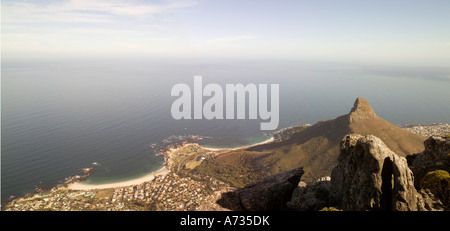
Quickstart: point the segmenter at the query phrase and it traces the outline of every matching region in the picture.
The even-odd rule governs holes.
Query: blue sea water
[[[65,177],[79,174],[82,168],[91,167],[94,162],[98,163],[92,176],[88,178],[88,183],[106,183],[137,177],[160,168],[163,162],[162,157],[155,155],[163,141],[172,136],[198,135],[204,137],[201,143],[210,147],[235,147],[263,141],[269,137],[260,128],[261,120],[173,120],[170,111],[171,104],[177,98],[170,95],[172,86],[178,83],[185,83],[193,87],[193,76],[203,75],[203,85],[214,82],[223,86],[228,83],[280,84],[280,123],[278,129],[294,125],[311,124],[321,120],[330,119],[349,112],[357,96],[366,98],[379,116],[396,125],[411,124],[450,123],[450,68],[393,67],[278,60],[199,60],[111,59],[107,60],[77,60],[15,61],[7,60],[2,62],[1,79],[1,202],[9,201],[10,197],[32,192],[36,186],[49,186],[62,182]]]

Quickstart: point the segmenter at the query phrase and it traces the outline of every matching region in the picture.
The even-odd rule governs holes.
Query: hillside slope
[[[232,183],[239,187],[256,180],[257,176],[262,177],[296,168],[303,167],[305,174],[301,180],[311,182],[320,177],[330,175],[332,169],[336,166],[340,142],[345,135],[352,133],[363,135],[373,135],[379,137],[392,151],[401,156],[422,152],[424,148],[424,137],[412,133],[393,125],[376,115],[367,100],[363,98],[357,98],[352,109],[349,113],[330,120],[320,121],[310,127],[298,127],[290,128],[293,132],[281,139],[271,143],[255,146],[245,149],[232,151],[205,162],[197,168],[197,172],[201,174],[207,174]],[[239,174],[228,175],[224,173],[223,168],[238,170]]]

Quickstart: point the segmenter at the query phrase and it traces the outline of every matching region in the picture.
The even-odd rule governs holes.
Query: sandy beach
[[[137,185],[153,180],[155,176],[164,175],[170,172],[169,171],[166,167],[164,167],[159,170],[155,172],[146,175],[138,178],[120,182],[104,184],[87,184],[83,182],[76,182],[68,185],[67,188],[73,190],[95,190],[99,189],[116,188]]]
[[[234,148],[209,148],[202,146],[203,149],[211,151],[218,151],[237,150],[252,147],[259,145],[260,145],[272,142],[275,140],[272,136],[271,138],[267,140],[262,142],[249,145],[245,146],[238,147]]]
[[[77,182],[69,184],[66,188],[73,190],[93,190],[113,188],[127,187],[128,186],[137,185],[153,180],[155,176],[164,175],[171,171],[165,167],[164,167],[159,170],[155,172],[146,175],[138,178],[119,182],[114,183],[100,184],[87,184],[83,182]],[[247,148],[263,144],[269,143],[274,141],[274,137],[262,142],[240,147],[232,148],[207,148],[202,146],[203,149],[211,151],[229,151]],[[176,151],[177,148],[170,150],[170,152]]]

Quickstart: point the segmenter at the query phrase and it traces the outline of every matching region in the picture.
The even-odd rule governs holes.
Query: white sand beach
[[[119,182],[114,183],[100,184],[88,184],[84,182],[77,182],[69,184],[66,188],[73,190],[93,190],[124,187],[135,185],[137,185],[153,180],[155,176],[164,175],[170,172],[165,166],[159,170],[155,172],[146,175],[138,178]],[[228,151],[241,149],[255,146],[272,142],[276,139],[272,138],[262,142],[245,146],[234,148],[213,148],[201,147],[207,150],[214,151]],[[176,151],[178,149],[174,149],[170,152]]]
[[[155,176],[164,175],[170,172],[169,171],[166,167],[164,167],[159,170],[138,178],[124,181],[120,182],[104,184],[87,184],[83,182],[76,182],[68,185],[67,188],[73,190],[95,190],[99,189],[116,188],[137,185],[153,180]]]
[[[256,146],[272,142],[275,140],[272,136],[271,138],[267,140],[262,142],[249,145],[245,146],[238,147],[234,148],[209,148],[202,146],[203,149],[211,151],[220,151],[235,150],[247,148]]]

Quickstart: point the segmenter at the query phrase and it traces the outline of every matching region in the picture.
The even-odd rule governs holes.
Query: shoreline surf
[[[130,186],[137,185],[153,180],[157,176],[166,175],[171,171],[164,165],[162,168],[156,171],[137,178],[128,180],[111,183],[99,184],[89,184],[84,181],[80,181],[68,184],[66,188],[72,190],[83,190],[81,191],[96,190],[118,188]],[[201,145],[203,149],[211,151],[231,151],[246,148],[253,147],[259,145],[266,144],[274,141],[275,139],[272,137],[267,140],[253,144],[232,148],[211,148],[205,147]],[[170,152],[171,150],[167,150]]]
[[[152,180],[157,176],[165,175],[171,171],[164,166],[161,169],[138,178],[113,183],[99,184],[88,184],[84,182],[83,181],[79,182],[70,183],[67,187],[68,189],[73,190],[85,190],[83,191],[92,190],[106,189],[113,188],[117,188],[138,185]]]
[[[202,145],[201,145],[203,149],[211,151],[229,151],[242,149],[256,146],[269,143],[274,141],[275,139],[276,138],[272,137],[267,140],[253,144],[243,146],[232,148],[220,148],[210,147],[206,147]]]

